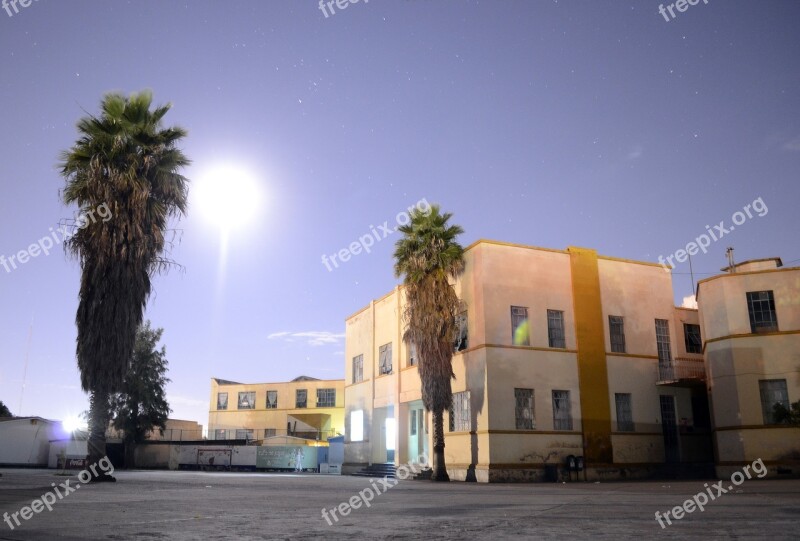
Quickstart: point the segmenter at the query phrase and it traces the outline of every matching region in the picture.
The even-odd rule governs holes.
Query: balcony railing
[[[667,384],[682,381],[704,382],[706,378],[704,361],[685,358],[677,358],[667,363],[659,362],[658,366],[659,370],[658,384]]]
[[[302,430],[288,431],[285,429],[267,429],[262,428],[258,429],[209,429],[208,440],[242,440],[253,441],[275,436],[290,436],[320,441],[326,441],[329,437],[333,437],[339,435],[334,430]]]

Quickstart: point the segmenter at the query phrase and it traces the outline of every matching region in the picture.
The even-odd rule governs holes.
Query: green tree
[[[157,428],[162,433],[171,410],[166,399],[165,384],[170,381],[166,376],[168,365],[165,347],[157,348],[163,333],[163,328],[152,329],[149,320],[138,329],[132,359],[125,377],[121,393],[112,394],[110,408],[113,426],[124,433],[123,439],[125,450],[125,468],[135,468],[135,446],[145,440],[149,432]]]
[[[800,425],[800,400],[793,403],[788,408],[779,402],[773,405],[773,416],[776,423],[783,424]]]
[[[6,405],[1,401],[0,402],[0,417],[13,417],[12,413],[10,411]]]
[[[421,381],[422,399],[426,409],[432,412],[434,429],[434,459],[432,481],[449,481],[445,463],[443,414],[452,404],[451,381],[454,377],[452,362],[454,351],[453,341],[457,328],[455,318],[459,311],[460,302],[451,284],[464,272],[464,249],[455,239],[464,231],[459,225],[448,225],[452,213],[441,214],[439,205],[432,205],[429,211],[413,210],[408,224],[398,228],[404,236],[397,242],[394,256],[396,277],[404,276],[406,307],[403,315],[406,327],[403,338],[406,343],[415,344],[419,359],[418,368]]]
[[[101,102],[101,115],[84,117],[77,124],[79,137],[73,146],[61,155],[61,173],[66,183],[62,196],[66,204],[77,204],[82,217],[67,242],[67,250],[78,258],[81,268],[81,280],[76,318],[77,334],[76,354],[83,390],[90,394],[89,445],[89,464],[94,464],[105,455],[105,432],[108,425],[108,409],[110,396],[121,389],[134,348],[135,339],[151,289],[151,276],[169,266],[170,262],[164,258],[165,240],[168,218],[184,216],[187,204],[188,180],[178,172],[190,162],[177,146],[187,133],[179,127],[162,128],[162,120],[171,105],[159,106],[151,110],[152,94],[146,91],[128,96],[108,93]],[[100,209],[106,209],[101,220],[96,219]],[[114,480],[101,475],[98,480]]]

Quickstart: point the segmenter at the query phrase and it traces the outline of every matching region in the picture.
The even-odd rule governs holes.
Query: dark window
[[[277,429],[272,428],[268,428],[264,430],[264,437],[272,437],[277,435]]]
[[[624,321],[622,316],[609,316],[609,325],[610,335],[611,351],[618,353],[625,353],[626,351],[624,328]]]
[[[363,381],[363,353],[353,358],[353,383],[357,383]]]
[[[566,348],[564,330],[563,311],[553,310],[547,310],[548,330],[548,335],[549,347],[556,348]]]
[[[379,375],[392,374],[392,345],[393,344],[389,343],[379,347]]]
[[[224,429],[215,429],[214,434],[214,439],[217,440],[225,440],[226,438],[226,430]]]
[[[408,344],[408,366],[416,366],[418,363],[418,356],[416,344],[412,342]]]
[[[702,353],[702,342],[700,332],[700,326],[693,324],[684,324],[685,345],[687,353]]]
[[[307,389],[296,389],[296,408],[307,408]]]
[[[751,329],[751,333],[778,331],[778,324],[773,295],[773,291],[761,291],[757,292],[746,292]]]
[[[317,403],[316,407],[335,407],[336,403],[336,390],[331,388],[326,389],[317,389]]]
[[[526,389],[514,388],[515,402],[515,423],[516,429],[531,430],[535,429],[534,406],[534,389]]]
[[[528,311],[527,307],[511,306],[512,344],[516,345],[529,346],[530,342],[529,336],[530,332],[528,318]]]
[[[663,365],[668,365],[672,362],[668,320],[656,319],[655,323],[659,363]]]
[[[573,426],[572,421],[571,411],[570,392],[561,390],[552,390],[553,414],[553,420],[554,430],[572,430]]]
[[[786,379],[773,379],[771,380],[759,380],[759,384],[763,419],[764,424],[775,424],[776,420],[774,416],[774,406],[779,403],[788,409],[790,405],[788,396]]]
[[[250,391],[246,392],[238,392],[238,409],[255,409],[255,392]]]
[[[227,410],[228,404],[228,395],[227,391],[222,393],[218,393],[217,410]]]
[[[267,391],[266,409],[277,409],[277,404],[278,394],[276,390]]]
[[[468,323],[467,312],[465,311],[456,316],[455,321],[455,333],[454,348],[456,352],[464,350],[468,348]]]
[[[236,429],[236,439],[251,440],[254,438],[254,431],[251,429]]]
[[[634,432],[634,426],[632,414],[631,394],[627,393],[615,393],[616,412],[617,420],[617,430],[621,432]]]
[[[450,409],[449,422],[449,428],[451,432],[456,431],[470,431],[470,391],[465,391],[452,394],[452,404]]]
[[[410,425],[410,435],[413,436],[417,435],[417,410],[412,408],[411,412]]]

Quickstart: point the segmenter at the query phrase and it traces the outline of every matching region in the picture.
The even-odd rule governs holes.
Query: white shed
[[[50,449],[50,441],[66,437],[60,422],[49,420],[39,417],[1,417],[0,422],[0,466],[47,467]]]

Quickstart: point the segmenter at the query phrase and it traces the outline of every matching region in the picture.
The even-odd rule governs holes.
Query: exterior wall
[[[50,447],[50,441],[66,436],[59,423],[39,418],[13,418],[0,422],[0,465],[12,466],[26,466],[47,467],[49,461]]]
[[[265,429],[274,429],[277,435],[285,435],[287,431],[287,423],[291,422],[298,433],[320,433],[320,439],[344,432],[344,380],[315,380],[288,382],[251,384],[229,383],[213,378],[211,384],[208,439],[216,439],[216,430],[226,430],[226,439],[234,439],[236,429],[253,429],[255,439],[265,438]],[[336,392],[335,407],[316,407],[317,389],[333,388]],[[255,391],[255,409],[238,409],[238,393]],[[297,389],[307,389],[307,408],[297,408],[295,400]],[[266,409],[267,391],[278,391],[277,409]],[[228,410],[217,410],[217,395],[222,392],[228,393]]]
[[[709,390],[712,406],[717,454],[718,472],[724,473],[760,458],[770,467],[770,475],[780,469],[797,475],[800,471],[800,427],[764,424],[758,380],[785,379],[790,403],[800,400],[800,268],[777,269],[772,259],[772,269],[764,268],[766,262],[761,262],[758,271],[741,272],[742,266],[737,266],[737,272],[702,280],[698,286],[698,297],[709,377]],[[778,326],[777,332],[751,333],[746,296],[747,291],[773,290]]]

